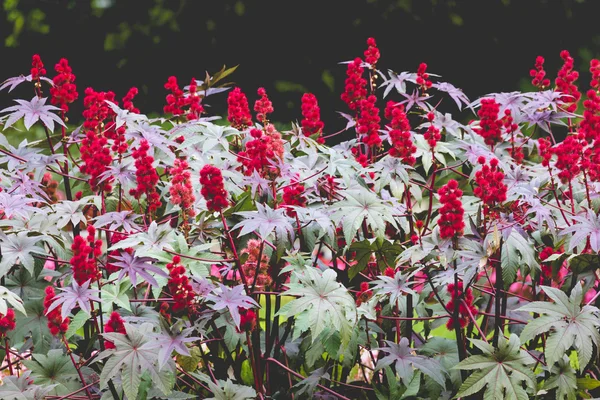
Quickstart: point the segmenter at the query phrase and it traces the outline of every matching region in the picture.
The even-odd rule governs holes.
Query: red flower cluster
[[[373,293],[370,289],[369,286],[368,282],[361,282],[360,286],[360,290],[357,292],[356,305],[359,306],[363,303],[366,302],[372,297]]]
[[[192,206],[194,205],[195,199],[191,182],[191,175],[188,169],[188,164],[186,160],[176,159],[173,167],[168,170],[172,177],[171,182],[171,186],[169,190],[171,203],[175,205],[179,205],[187,217],[192,217],[196,214]]]
[[[583,119],[579,126],[579,133],[583,134],[586,140],[591,141],[600,138],[600,97],[596,90],[590,89],[587,93],[587,98],[584,102],[584,108]]]
[[[167,264],[167,268],[169,272],[169,279],[167,285],[174,301],[172,308],[174,313],[185,309],[189,309],[191,313],[195,308],[194,299],[196,295],[190,283],[190,281],[186,274],[185,267],[179,264],[182,259],[178,256],[174,256],[172,263]]]
[[[81,171],[86,174],[90,175],[89,185],[95,192],[99,187],[100,176],[107,170],[112,161],[111,151],[108,145],[108,137],[117,138],[118,134],[107,126],[105,127],[104,122],[110,115],[114,114],[108,105],[105,100],[114,102],[115,94],[112,92],[97,92],[90,88],[85,89],[84,105],[85,109],[83,113],[85,120],[83,126],[86,131],[85,136],[81,144],[81,157],[84,163],[81,167]],[[112,189],[110,183],[113,177],[109,177],[103,184],[101,189],[108,191]],[[123,138],[116,139],[118,143],[124,142],[124,126],[120,133]],[[127,147],[122,148],[117,143],[117,150],[126,150]]]
[[[356,128],[357,133],[362,136],[362,142],[366,144],[369,147],[379,147],[383,144],[379,135],[380,123],[381,119],[379,115],[379,109],[376,105],[377,98],[373,95],[369,95],[368,98],[360,101],[360,116],[357,121]]]
[[[137,188],[130,190],[130,194],[139,199],[144,194],[146,195],[148,206],[148,210],[151,214],[161,206],[160,196],[156,189],[159,178],[155,168],[152,165],[154,161],[153,157],[148,155],[147,153],[150,147],[146,140],[142,140],[139,147],[133,151],[132,155],[135,160]]]
[[[305,185],[298,183],[294,183],[284,187],[283,190],[282,202],[281,205],[286,208],[287,215],[293,218],[296,217],[296,211],[289,206],[296,206],[305,207],[307,199],[304,194],[305,192]]]
[[[69,318],[63,320],[61,315],[62,307],[58,306],[49,312],[48,310],[51,306],[56,295],[53,286],[47,286],[45,290],[46,295],[43,302],[44,309],[44,313],[48,320],[47,325],[52,335],[55,336],[66,333],[68,329],[70,321]]]
[[[567,183],[575,177],[581,171],[580,164],[581,156],[583,149],[583,142],[573,135],[565,137],[565,140],[550,150],[554,154],[558,157],[554,166],[561,171],[557,174],[562,183]]]
[[[275,129],[272,124],[266,125],[267,132],[265,135],[260,129],[250,129],[250,135],[255,139],[246,143],[245,151],[238,152],[238,161],[242,164],[245,169],[245,175],[251,175],[256,169],[264,178],[265,176],[276,177],[279,173],[277,168],[271,165],[271,161],[275,161],[277,158],[282,159],[284,150],[281,135]]]
[[[367,43],[368,47],[364,52],[365,62],[371,65],[371,66],[374,70],[376,65],[380,57],[380,53],[375,40],[373,37],[367,39]]]
[[[451,299],[446,306],[449,310],[454,310],[456,306],[456,302],[459,302],[458,306],[459,314],[459,323],[462,329],[470,322],[470,314],[472,314],[474,318],[478,313],[478,309],[473,304],[474,299],[471,288],[468,288],[463,294],[463,283],[459,281],[457,285],[452,283],[448,284],[447,289],[448,293],[451,295]],[[447,329],[453,330],[455,321],[453,317],[450,317],[446,324]]]
[[[580,124],[578,132],[584,135],[586,140],[591,141],[600,138],[600,97],[597,91],[599,85],[600,73],[600,61],[593,59],[590,64],[590,71],[592,75],[591,85],[592,89],[587,92],[587,99],[583,102],[584,108],[583,119]]]
[[[596,59],[592,59],[590,62],[590,68],[589,70],[592,76],[590,84],[591,88],[596,90],[600,89],[600,60]]]
[[[8,309],[6,315],[0,314],[0,338],[5,338],[8,332],[14,330],[16,327],[16,323],[15,314],[13,309]]]
[[[582,94],[579,92],[577,86],[573,83],[578,79],[579,75],[578,71],[573,71],[574,60],[566,49],[560,52],[560,57],[564,60],[564,64],[559,71],[556,79],[555,80],[556,90],[564,94],[560,99],[562,101],[567,104],[566,111],[573,112],[577,109],[577,104]]]
[[[476,172],[475,179],[477,185],[472,192],[485,203],[484,213],[487,213],[490,208],[494,208],[496,205],[506,201],[507,187],[503,182],[505,175],[498,167],[498,160],[494,158],[490,160],[489,165],[487,165],[485,157],[480,156],[478,162],[483,166],[480,170]]]
[[[239,308],[240,318],[240,325],[239,332],[248,331],[252,331],[256,327],[257,317],[256,313],[250,309],[245,309]]]
[[[123,104],[123,108],[131,112],[136,113],[140,113],[140,110],[134,106],[133,101],[134,97],[138,94],[138,89],[135,87],[131,87],[125,96],[122,100]]]
[[[432,112],[427,113],[427,118],[430,124],[427,130],[424,134],[424,138],[428,143],[432,150],[434,149],[437,143],[437,142],[441,140],[441,135],[440,130],[433,125],[433,122],[435,118],[435,114]]]
[[[463,192],[458,187],[458,181],[451,179],[448,183],[440,188],[438,192],[442,206],[439,211],[440,213],[440,217],[438,222],[442,239],[450,238],[462,235],[465,225],[463,221],[464,210],[462,204],[461,199]]]
[[[347,68],[344,93],[342,93],[341,98],[348,106],[352,111],[357,110],[361,100],[365,99],[367,95],[367,88],[366,90],[367,81],[362,77],[363,73],[362,61],[360,58],[356,58],[353,62],[349,63]]]
[[[105,323],[104,332],[109,333],[113,333],[126,334],[126,330],[125,328],[124,321],[118,312],[113,311],[110,316],[109,320]],[[115,345],[109,340],[105,340],[105,349],[115,349]]]
[[[542,261],[541,264],[541,268],[543,273],[545,277],[550,278],[552,277],[552,267],[550,263],[544,261],[548,259],[551,255],[558,253],[559,253],[559,251],[555,251],[554,248],[550,247],[545,247],[539,254],[540,261]]]
[[[270,286],[272,283],[272,279],[269,273],[269,257],[264,253],[260,254],[261,241],[254,239],[250,239],[247,243],[247,247],[241,251],[241,254],[247,254],[248,256],[242,267],[247,283],[249,286],[255,285],[260,288],[264,288]],[[260,264],[259,261],[259,254],[260,256]]]
[[[53,87],[50,88],[51,100],[51,104],[52,104],[61,108],[63,112],[68,112],[69,109],[68,104],[72,103],[78,98],[78,94],[76,90],[76,86],[74,83],[76,78],[72,71],[72,69],[69,65],[67,59],[63,58],[54,66],[57,74],[53,79]]]
[[[389,136],[392,143],[392,147],[389,152],[391,156],[401,158],[403,162],[411,166],[415,164],[416,160],[414,154],[417,150],[412,141],[410,131],[410,125],[404,109],[403,105],[396,105],[396,103],[392,101],[388,101],[385,111],[385,115],[386,119],[390,120],[390,126]]]
[[[31,71],[32,81],[36,81],[40,79],[41,76],[45,76],[46,74],[46,70],[42,61],[39,55],[38,54],[34,54],[32,58],[32,66]]]
[[[543,67],[545,60],[542,56],[537,56],[535,63],[535,68],[530,70],[530,75],[532,78],[532,82],[531,80],[532,85],[542,90],[550,86],[550,80],[545,77],[546,73]]]
[[[502,121],[498,119],[499,110],[499,106],[494,99],[481,99],[481,107],[478,113],[480,120],[480,124],[479,128],[474,128],[475,132],[484,138],[485,143],[493,148],[496,144],[502,140],[501,129],[502,125]]]
[[[187,113],[187,120],[198,120],[204,111],[204,108],[201,102],[201,97],[197,91],[197,81],[192,77],[189,89],[189,94],[186,98],[186,102],[189,107]]]
[[[254,111],[257,112],[256,118],[259,122],[264,123],[268,122],[268,115],[274,111],[272,104],[267,95],[265,89],[261,87],[257,91],[258,95],[262,97],[256,101],[254,107]]]
[[[219,212],[230,204],[227,199],[227,193],[224,188],[222,173],[218,168],[207,164],[202,169],[200,172],[200,182],[202,186],[201,193],[205,198],[207,202],[207,207],[210,212]]]
[[[197,120],[204,111],[204,109],[201,103],[201,98],[197,92],[197,83],[194,77],[192,78],[190,83],[189,94],[186,96],[183,90],[179,87],[176,76],[170,76],[164,86],[164,88],[172,92],[166,96],[167,105],[163,107],[164,113],[170,113],[175,116],[187,115],[186,116],[188,120]],[[187,110],[183,109],[188,106]]]
[[[100,274],[98,269],[96,260],[102,253],[102,240],[95,240],[96,229],[90,224],[87,228],[88,235],[86,240],[79,235],[75,236],[74,241],[71,248],[73,252],[73,256],[70,260],[74,278],[77,283],[81,285],[88,281],[94,281],[99,278]]]
[[[227,100],[228,106],[228,120],[233,128],[243,130],[252,125],[252,117],[250,113],[248,101],[246,96],[238,86],[229,93]]]
[[[361,149],[358,147],[353,147],[351,150],[353,155],[354,155],[356,161],[363,167],[367,167],[369,164],[369,160],[366,154],[362,153]]]
[[[317,139],[318,143],[322,144],[326,141],[322,137],[322,133],[324,125],[320,118],[320,109],[315,95],[311,93],[305,93],[302,97],[301,101],[302,103],[301,107],[303,118],[301,122],[302,131],[305,136],[319,135]]]
[[[539,140],[538,138],[538,150],[539,154],[542,158],[542,163],[541,161],[542,166],[548,167],[552,156],[552,146],[549,139],[544,138],[540,138]]]
[[[426,90],[432,87],[432,83],[429,79],[429,74],[426,72],[427,68],[427,64],[425,63],[421,63],[418,68],[416,81],[417,85],[421,86],[422,90]]]

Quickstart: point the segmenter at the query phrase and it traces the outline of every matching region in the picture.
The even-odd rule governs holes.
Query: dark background
[[[177,76],[182,87],[193,77],[203,80],[205,71],[215,72],[223,66],[241,65],[231,77],[247,94],[252,105],[258,85],[266,88],[275,106],[274,121],[288,121],[300,118],[300,97],[305,90],[317,94],[329,133],[345,125],[333,111],[347,111],[339,98],[345,80],[345,66],[337,64],[363,54],[367,37],[375,36],[382,55],[378,67],[397,71],[415,71],[420,61],[428,62],[430,71],[459,87],[472,99],[489,92],[519,90],[529,79],[528,73],[537,55],[545,55],[548,74],[552,80],[562,63],[558,52],[567,48],[575,58],[575,65],[582,73],[582,89],[588,86],[588,62],[600,53],[600,3],[592,0],[483,0],[461,1],[409,0],[253,0],[44,0],[0,0],[4,7],[0,12],[0,80],[23,73],[28,75],[32,53],[40,53],[50,76],[54,75],[53,67],[60,57],[68,58],[76,76],[81,101],[83,89],[90,86],[97,90],[114,90],[120,99],[130,86],[137,86],[141,92],[135,102],[145,114],[161,112],[166,92],[162,86],[170,75]],[[226,111],[226,95],[209,99],[213,106],[210,112],[223,115]],[[0,94],[0,106],[7,106],[15,96],[28,96],[27,87],[14,95]],[[71,119],[80,118],[80,105],[72,108]]]

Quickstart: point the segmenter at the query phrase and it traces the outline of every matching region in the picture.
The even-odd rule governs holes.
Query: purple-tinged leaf
[[[212,293],[206,296],[206,300],[214,302],[211,308],[217,311],[225,309],[229,311],[234,322],[239,329],[241,318],[239,312],[239,308],[248,309],[260,306],[253,299],[245,294],[243,285],[240,285],[230,288],[219,283],[217,288],[214,289]]]
[[[118,280],[122,280],[125,275],[129,277],[133,285],[137,286],[137,275],[153,286],[158,287],[160,286],[155,279],[149,272],[165,277],[169,276],[164,271],[152,264],[156,260],[150,257],[140,257],[134,256],[126,252],[121,252],[120,255],[114,257],[117,261],[112,264],[123,269],[119,273]]]
[[[78,306],[81,310],[90,315],[91,311],[90,306],[90,302],[93,301],[101,302],[101,299],[96,295],[100,291],[89,288],[91,280],[86,281],[84,284],[80,285],[73,279],[72,286],[67,286],[63,288],[57,288],[63,292],[55,296],[55,298],[47,312],[49,312],[62,305],[61,313],[61,317],[63,320],[67,318],[73,309]]]
[[[22,118],[24,119],[25,128],[29,130],[33,124],[39,120],[52,132],[54,131],[54,122],[66,127],[66,126],[59,116],[50,111],[60,110],[60,108],[50,105],[45,105],[47,98],[39,98],[35,95],[30,102],[25,100],[19,99],[14,100],[20,105],[8,107],[0,111],[1,112],[10,112],[10,115],[3,128],[3,131],[14,124],[14,123]]]

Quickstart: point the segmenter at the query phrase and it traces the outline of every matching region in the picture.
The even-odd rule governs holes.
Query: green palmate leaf
[[[377,237],[384,238],[385,234],[386,223],[390,224],[397,229],[397,225],[393,215],[393,208],[374,193],[365,189],[353,189],[344,191],[340,194],[346,199],[337,203],[332,208],[333,213],[332,218],[338,225],[342,225],[346,242],[351,243],[353,238],[364,221],[366,221],[367,226],[371,228]]]
[[[295,330],[297,335],[309,329],[311,330],[313,342],[319,337],[324,330],[339,331],[343,348],[348,343],[357,315],[355,302],[344,286],[336,281],[336,272],[331,269],[322,272],[315,268],[307,267],[303,275],[293,273],[300,282],[288,284],[289,290],[283,293],[284,296],[298,296],[279,311],[279,315],[296,317]]]
[[[394,265],[395,260],[402,251],[402,247],[394,244],[387,239],[379,238],[374,239],[369,239],[354,243],[350,247],[350,252],[356,252],[356,256],[353,260],[357,262],[349,269],[349,278],[351,279],[364,269],[367,265],[372,255],[374,255],[379,269],[382,271],[389,265]]]
[[[16,328],[8,334],[11,343],[16,346],[22,344],[30,337],[36,352],[45,354],[49,349],[52,336],[47,326],[48,319],[44,314],[44,308],[42,300],[25,301],[24,305],[27,316],[16,314]]]
[[[432,378],[440,385],[445,388],[445,370],[439,362],[433,359],[423,356],[413,354],[413,350],[409,346],[408,339],[403,337],[399,344],[389,341],[385,341],[388,346],[377,349],[389,354],[378,361],[375,369],[376,371],[390,365],[394,365],[398,374],[404,385],[408,386],[412,380],[416,369],[419,370]]]
[[[458,364],[455,368],[465,370],[477,370],[468,377],[461,386],[455,398],[470,396],[485,388],[484,399],[526,400],[530,398],[523,386],[524,381],[528,391],[536,387],[535,376],[529,366],[535,362],[531,356],[525,351],[520,349],[521,344],[518,336],[512,334],[508,341],[501,335],[497,349],[482,341],[471,339],[472,343],[482,350],[483,354],[471,356]]]
[[[312,396],[319,383],[321,379],[329,379],[330,375],[326,372],[324,366],[315,370],[307,377],[293,386],[300,389],[295,393],[299,396],[305,393],[309,396]]]
[[[507,287],[515,281],[517,270],[521,267],[527,266],[531,269],[539,269],[539,265],[536,260],[533,246],[528,239],[524,237],[515,229],[513,229],[509,237],[503,243],[501,256],[502,274],[505,287]]]
[[[600,381],[589,377],[583,377],[585,378],[581,378],[577,379],[577,385],[579,390],[592,390],[597,388],[600,387]]]
[[[187,372],[193,372],[197,369],[200,362],[202,358],[200,349],[197,347],[193,347],[189,349],[190,355],[188,356],[177,354],[176,360],[179,365]]]
[[[582,287],[579,282],[573,289],[569,298],[560,289],[542,286],[542,289],[555,303],[543,302],[533,302],[522,307],[516,311],[527,311],[542,314],[542,316],[531,321],[526,325],[521,335],[521,340],[525,342],[543,333],[550,332],[545,349],[545,357],[548,365],[552,365],[561,359],[568,349],[575,348],[579,359],[579,369],[582,373],[592,357],[594,345],[598,348],[600,341],[600,335],[597,330],[600,325],[599,309],[590,305],[580,306],[583,299]]]
[[[122,387],[128,398],[133,399],[137,398],[141,382],[141,377],[145,372],[149,373],[154,385],[164,394],[168,394],[172,389],[174,364],[172,360],[167,364],[169,368],[158,369],[158,353],[154,342],[149,335],[152,331],[152,324],[142,324],[139,328],[129,324],[125,324],[127,334],[111,333],[103,333],[104,337],[116,345],[115,349],[106,350],[100,354],[99,359],[108,358],[103,368],[100,378],[100,387],[105,389],[109,380],[117,375],[121,378]]]
[[[32,359],[23,361],[24,365],[32,371],[32,377],[35,383],[41,385],[56,385],[50,394],[62,396],[82,387],[78,374],[69,357],[60,349],[56,349],[48,351],[47,355],[39,354],[33,354]]]
[[[550,370],[552,376],[545,382],[544,389],[547,390],[556,390],[556,400],[574,400],[577,398],[576,394],[578,387],[576,374],[575,370],[571,367],[569,357],[565,354]]]
[[[68,339],[75,334],[78,330],[84,326],[86,322],[90,319],[90,315],[82,310],[81,310],[70,320],[69,327],[64,336]]]
[[[105,311],[110,312],[113,308],[113,304],[125,309],[131,311],[131,307],[127,291],[131,286],[130,282],[126,279],[118,283],[103,285],[101,291],[101,296],[103,301],[103,305],[106,307]]]
[[[21,298],[30,299],[40,298],[44,297],[44,290],[48,283],[45,280],[39,279],[32,275],[23,267],[16,270],[10,277],[6,279],[6,287]],[[45,270],[47,273],[49,270]]]

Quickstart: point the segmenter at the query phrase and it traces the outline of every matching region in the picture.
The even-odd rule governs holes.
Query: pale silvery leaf
[[[73,309],[78,306],[84,312],[89,315],[91,315],[90,302],[93,301],[101,302],[101,299],[96,295],[100,291],[89,288],[91,281],[90,279],[80,286],[74,278],[71,286],[67,286],[62,288],[57,288],[62,291],[55,296],[51,305],[48,309],[47,313],[62,305],[61,313],[61,317],[63,320],[67,318]]]
[[[135,248],[136,253],[143,253],[151,250],[155,250],[159,251],[164,249],[169,250],[173,250],[171,244],[174,240],[175,232],[167,223],[159,225],[154,220],[148,228],[148,231],[134,234],[123,240],[113,245],[109,250],[123,249],[130,247]]]
[[[39,241],[43,239],[43,236],[39,236],[29,237],[27,231],[22,231],[16,234],[7,235],[0,231],[0,246],[2,257],[0,264],[0,276],[4,276],[14,264],[22,264],[33,277],[34,273],[34,261],[32,253],[44,255],[47,253],[42,248],[36,245]]]
[[[399,74],[397,74],[391,70],[388,70],[389,79],[385,77],[384,73],[379,73],[384,80],[384,82],[378,87],[385,87],[384,98],[388,95],[394,87],[398,93],[402,94],[406,93],[406,81],[412,82],[414,83],[417,77],[417,73],[402,72]]]
[[[574,234],[570,237],[568,251],[572,250],[579,245],[589,239],[590,245],[593,251],[597,252],[600,251],[600,217],[592,210],[587,210],[585,216],[578,215],[571,218],[578,222],[562,230],[562,234]]]
[[[17,121],[24,117],[25,128],[29,130],[33,124],[39,120],[41,120],[52,133],[54,129],[54,122],[66,127],[62,119],[50,111],[59,110],[59,108],[51,105],[45,105],[47,98],[40,98],[35,95],[30,102],[25,100],[19,99],[14,100],[20,105],[8,107],[0,111],[1,112],[9,112],[11,113],[3,128],[5,129],[11,126]]]
[[[294,329],[301,332],[310,329],[313,342],[317,340],[325,330],[330,335],[337,331],[341,336],[343,346],[347,344],[357,317],[356,304],[344,286],[336,281],[337,275],[333,269],[328,269],[322,272],[316,268],[306,267],[301,275],[296,272],[292,273],[299,281],[287,284],[288,290],[281,295],[298,297],[280,310],[278,314],[296,317],[297,324]],[[295,338],[300,334],[296,331]]]
[[[206,296],[206,301],[211,301],[215,304],[210,306],[212,309],[217,311],[227,309],[237,327],[239,328],[241,319],[239,312],[239,308],[247,309],[255,307],[259,307],[259,304],[250,297],[245,294],[243,285],[238,285],[232,288],[230,288],[219,283],[217,288],[214,289],[211,293]]]
[[[30,218],[31,214],[36,212],[40,209],[31,205],[35,200],[26,197],[26,196],[18,194],[10,194],[6,191],[2,191],[0,194],[0,212],[8,219],[13,219],[16,217],[26,220]]]
[[[281,208],[273,210],[268,205],[264,205],[260,203],[256,203],[257,211],[250,211],[238,212],[235,214],[243,216],[244,220],[235,225],[232,230],[242,228],[239,234],[240,237],[253,232],[257,231],[261,238],[266,239],[274,230],[279,240],[286,238],[288,234],[293,235],[294,230],[286,214],[285,209]]]
[[[426,94],[421,96],[419,92],[416,88],[411,94],[401,93],[407,99],[402,101],[398,104],[405,104],[405,108],[407,112],[416,104],[420,108],[425,111],[429,111],[429,105],[425,102],[433,97]]]
[[[119,128],[125,124],[129,125],[138,123],[142,121],[147,121],[147,117],[144,115],[131,112],[128,110],[121,109],[121,108],[111,101],[106,100],[104,101],[108,104],[115,114],[116,118],[116,124],[115,128]]]
[[[269,193],[270,187],[270,181],[264,178],[255,170],[254,170],[251,176],[244,176],[243,180],[243,184],[246,186],[251,185],[251,193],[252,197],[255,197],[257,193]]]
[[[461,89],[457,88],[453,85],[449,83],[445,82],[441,82],[437,83],[433,83],[432,86],[440,91],[446,92],[455,102],[461,111],[463,103],[467,106],[469,105],[470,101]]]
[[[82,205],[80,201],[70,201],[64,200],[54,206],[56,222],[57,228],[61,229],[69,223],[71,223],[75,226],[79,225],[82,222],[87,223],[87,219],[83,213],[80,209],[81,205]]]
[[[22,299],[18,296],[3,286],[0,286],[0,314],[6,315],[8,309],[7,302],[16,309],[23,314],[27,315],[25,308],[24,308]]]
[[[101,228],[108,225],[108,229],[115,231],[122,228],[126,232],[139,232],[142,228],[134,222],[140,215],[132,213],[131,211],[122,211],[120,212],[108,212],[99,216],[95,218],[94,226],[97,228]]]
[[[8,79],[3,82],[0,86],[0,91],[6,88],[8,88],[9,93],[13,90],[19,85],[24,82],[31,82],[32,80],[32,76],[31,74],[27,76],[22,75],[15,77],[8,78]]]
[[[128,399],[136,399],[141,383],[141,377],[145,372],[149,373],[153,384],[160,389],[162,393],[166,395],[170,392],[169,376],[175,368],[174,362],[169,360],[169,369],[159,370],[157,363],[157,353],[149,334],[152,332],[152,324],[144,323],[138,327],[125,323],[126,335],[118,333],[104,333],[103,337],[115,344],[116,349],[105,350],[97,358],[102,359],[108,358],[103,367],[100,379],[100,388],[106,388],[109,380],[118,374],[121,379],[122,387]]]
[[[403,276],[401,271],[397,271],[393,277],[390,277],[382,275],[378,276],[379,279],[372,281],[374,291],[380,295],[389,296],[391,305],[396,305],[398,300],[404,295],[408,294],[413,295],[417,295],[409,286],[416,282],[408,282],[407,280],[410,276]]]
[[[346,199],[331,206],[333,213],[331,218],[339,225],[341,222],[344,232],[344,236],[347,243],[351,243],[354,236],[363,222],[366,221],[367,225],[371,228],[377,237],[383,238],[385,234],[386,223],[391,224],[394,228],[398,228],[396,222],[393,216],[392,207],[372,192],[362,188],[360,189],[346,190],[339,193]]]

